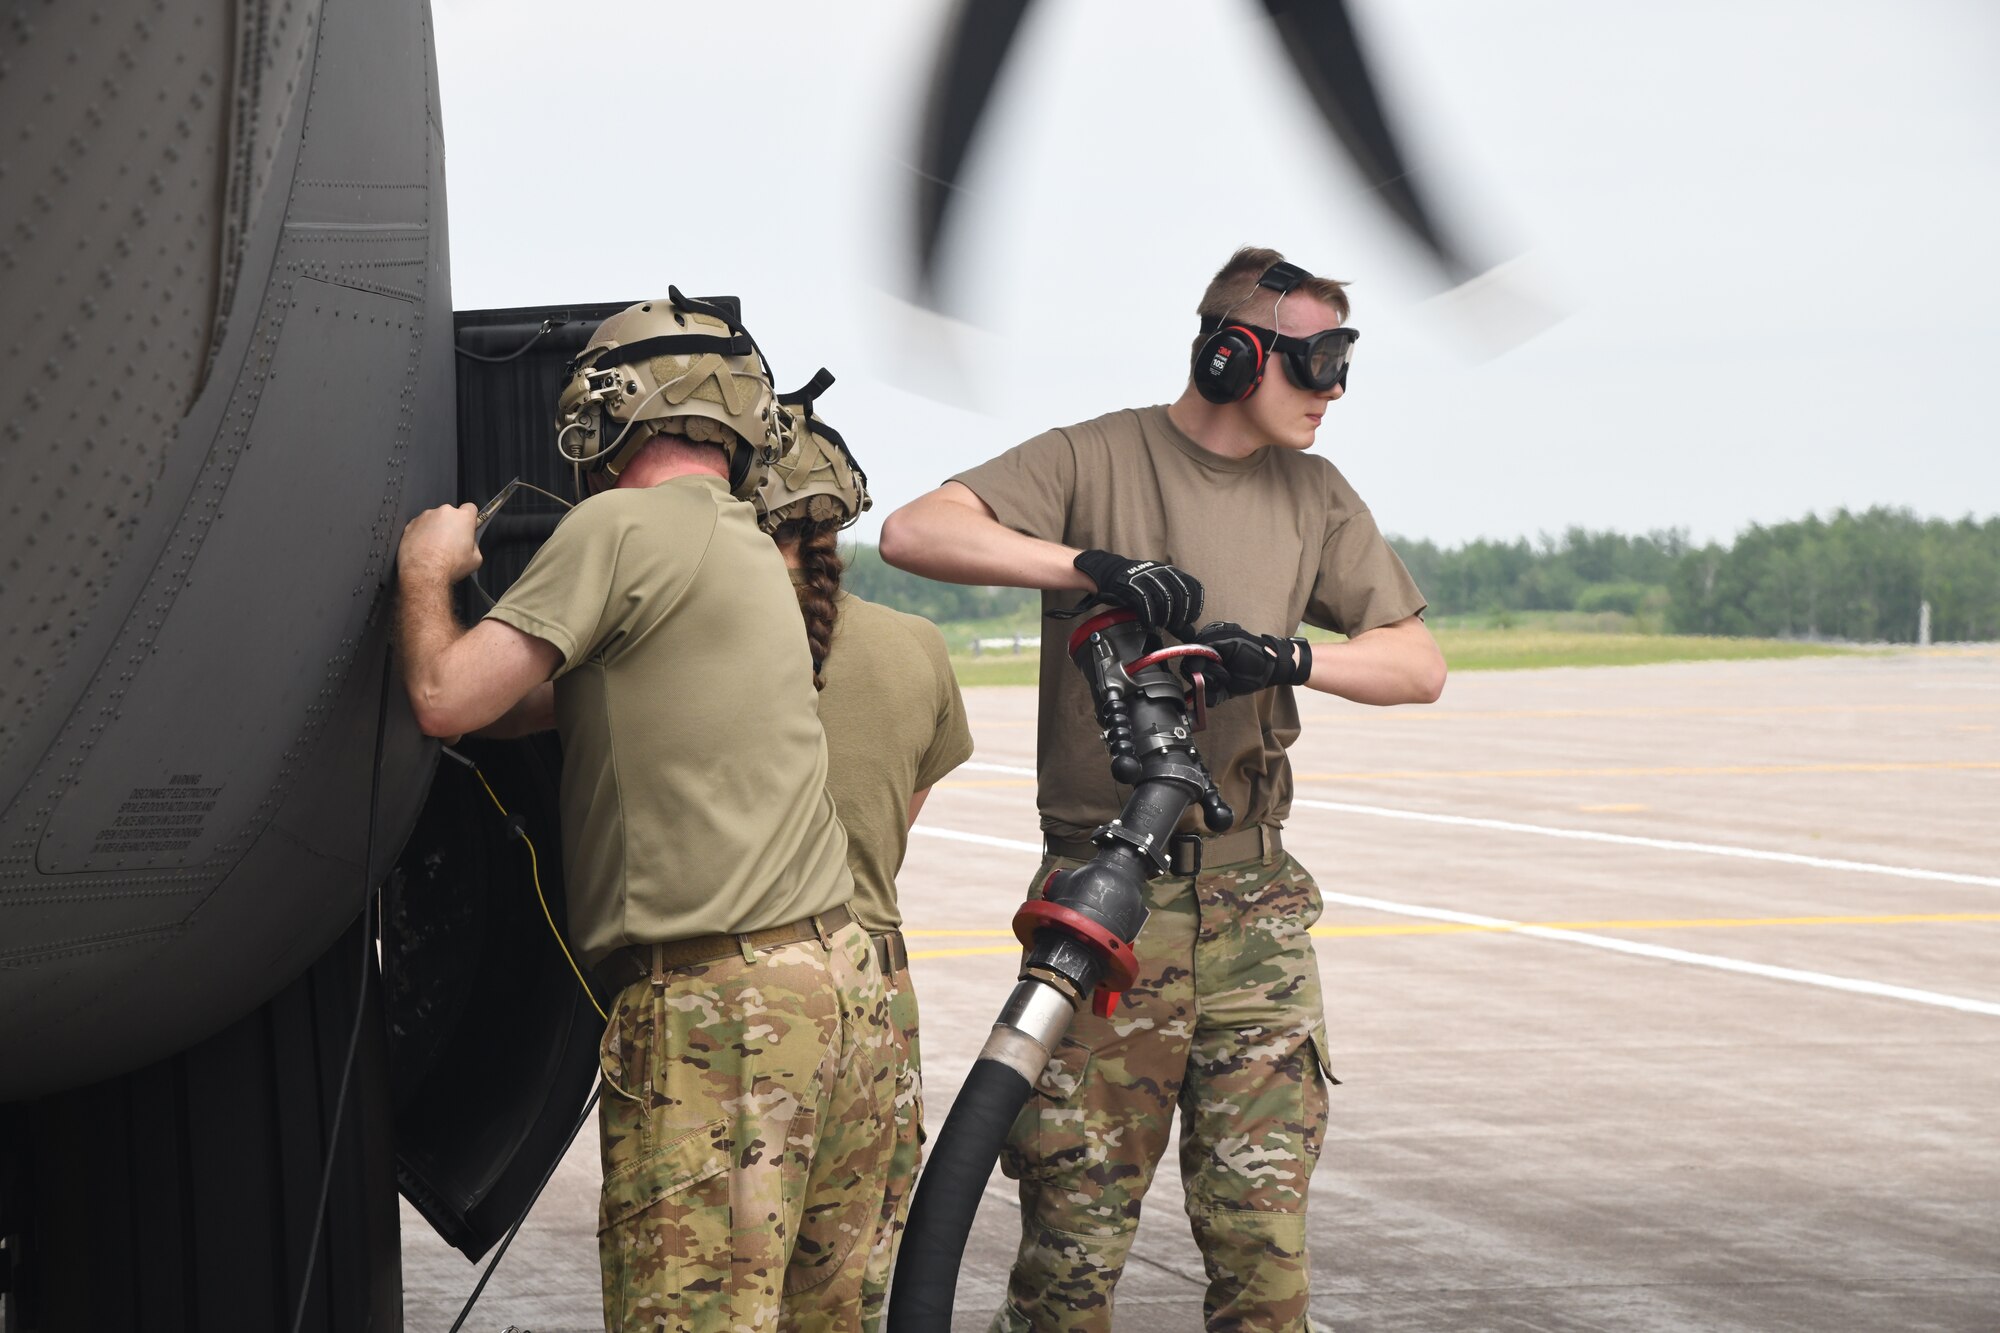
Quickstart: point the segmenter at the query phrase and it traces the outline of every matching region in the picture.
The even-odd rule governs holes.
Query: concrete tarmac
[[[1331,1129],[1311,1193],[1315,1324],[1337,1330],[1757,1330],[2000,1330],[2000,718],[2000,650],[1942,648],[1840,658],[1460,675],[1432,708],[1370,709],[1309,694],[1286,845],[1317,877],[1327,902],[1317,941],[1336,1074]],[[1034,692],[998,687],[968,692],[978,752],[927,804],[900,881],[923,1014],[929,1125],[935,1132],[1011,984],[1017,953],[1006,926],[1035,865]],[[588,1129],[567,1158],[465,1327],[563,1333],[601,1328],[595,1253],[596,1142]],[[1172,1154],[1161,1165],[1117,1303],[1116,1329],[1199,1330],[1204,1276],[1181,1210]],[[411,1330],[447,1329],[478,1273],[404,1207],[406,1318]],[[1010,1181],[994,1176],[959,1285],[959,1328],[980,1329],[999,1301],[1019,1227]]]

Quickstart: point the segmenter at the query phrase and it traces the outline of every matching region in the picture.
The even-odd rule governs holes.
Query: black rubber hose
[[[948,1115],[936,1146],[919,1179],[895,1269],[887,1320],[888,1333],[949,1333],[961,1260],[985,1186],[1012,1124],[1034,1089],[1018,1071],[993,1059],[976,1060]]]

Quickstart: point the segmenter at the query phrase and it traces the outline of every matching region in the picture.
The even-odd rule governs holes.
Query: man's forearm
[[[399,662],[412,707],[420,721],[434,714],[441,701],[439,666],[445,653],[465,632],[458,624],[450,600],[450,583],[426,570],[408,571],[399,580],[397,639]]]
[[[1028,536],[1003,526],[970,491],[961,487],[971,504],[952,499],[942,490],[923,496],[891,514],[882,532],[880,550],[885,562],[924,577],[961,584],[1013,586],[1054,591],[1067,590],[1090,591],[1094,584],[1072,564],[1078,552],[1061,544]]]
[[[1361,703],[1379,705],[1434,702],[1440,696],[1446,677],[1446,665],[1437,644],[1419,618],[1412,618],[1365,632],[1345,642],[1312,644],[1313,660],[1308,687]]]

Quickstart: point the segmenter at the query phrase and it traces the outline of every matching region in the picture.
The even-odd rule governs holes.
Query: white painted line
[[[1041,844],[926,825],[921,822],[911,827],[909,832],[949,840],[1005,849],[1022,851],[1040,855],[1044,850]]]
[[[1721,844],[1711,844],[1422,811],[1294,797],[1293,806],[1344,813],[1610,844],[1794,865],[1822,869],[2000,889],[2000,877],[1864,862]],[[968,761],[962,768],[1019,776],[1036,776],[1032,768]]]
[[[1323,900],[1397,915],[1503,929],[1513,933],[1667,961],[1884,998],[1889,998],[1990,1016],[2000,1016],[2000,1004],[1817,972],[1757,963],[1553,927],[1533,926],[1501,918],[1322,890]],[[910,832],[1038,855],[1044,850],[1036,843],[917,825]]]
[[[1700,854],[1902,878],[2000,888],[2000,877],[1828,858],[1720,844],[1711,844],[1507,821],[1295,797],[1294,806],[1336,812],[1526,834],[1569,840],[1643,847],[1658,850]]]
[[[1650,958],[1886,998],[1898,999],[1971,1013],[2000,1017],[2000,1004],[1939,993],[1804,970],[1762,964],[1561,928],[1527,925],[1506,919],[1421,906],[1322,890],[1323,900],[1387,913],[1504,929],[1508,932]]]

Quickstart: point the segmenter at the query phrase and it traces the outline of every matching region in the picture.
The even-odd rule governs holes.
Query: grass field
[[[1019,655],[1000,655],[988,654],[976,657],[954,653],[951,660],[958,683],[963,687],[979,685],[1032,685],[1038,682],[1039,656],[1038,652],[1025,652]]]
[[[1681,661],[1787,658],[1836,655],[1856,651],[1847,647],[1782,640],[1614,632],[1529,626],[1498,628],[1446,623],[1434,629],[1451,671],[1464,671],[1637,665]],[[1038,653],[969,655],[955,649],[971,635],[952,636],[952,627],[945,626],[948,640],[954,643],[953,665],[961,686],[1035,684],[1038,678]],[[1313,629],[1307,636],[1317,642],[1339,641],[1340,636]]]
[[[1826,656],[1856,651],[1845,647],[1785,640],[1710,637],[1686,635],[1587,632],[1528,628],[1502,629],[1440,627],[1435,633],[1452,671],[1498,670],[1554,667],[1617,666],[1682,661]]]

